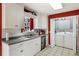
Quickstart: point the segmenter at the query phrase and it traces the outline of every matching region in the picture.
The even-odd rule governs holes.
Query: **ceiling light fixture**
[[[52,7],[54,10],[58,10],[63,8],[63,7],[61,3],[49,3]]]

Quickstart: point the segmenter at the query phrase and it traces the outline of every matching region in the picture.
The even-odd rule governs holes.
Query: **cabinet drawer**
[[[10,55],[13,56],[19,56],[23,55],[24,49],[22,47],[18,47],[20,48],[12,49],[10,51]]]
[[[22,55],[24,50],[24,42],[19,43],[15,44],[9,46],[10,50],[8,51],[11,53],[8,53],[12,56],[13,54],[13,56],[16,55],[14,56],[21,55]]]
[[[23,46],[25,44],[22,42],[20,43],[15,44],[8,46],[11,48],[9,49],[14,49],[14,50]]]

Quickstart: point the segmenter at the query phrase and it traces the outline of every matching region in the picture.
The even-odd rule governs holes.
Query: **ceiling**
[[[62,3],[63,7],[63,9],[55,10],[48,4],[50,3],[24,3],[24,6],[27,8],[40,13],[46,14],[50,15],[48,14],[53,14],[62,12],[74,10],[79,9],[79,3]]]

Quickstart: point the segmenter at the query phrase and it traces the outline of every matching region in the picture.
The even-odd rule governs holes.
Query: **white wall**
[[[46,14],[42,14],[41,17],[42,24],[42,28],[47,29],[48,29],[48,15]]]
[[[36,19],[37,21],[35,22],[37,22],[36,26],[38,27],[35,28],[47,29],[48,27],[48,15],[46,14],[38,13],[38,15]]]
[[[4,17],[5,13],[5,4],[2,4],[2,29],[5,28],[5,15]]]

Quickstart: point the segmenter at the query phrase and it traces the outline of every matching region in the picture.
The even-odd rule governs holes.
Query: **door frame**
[[[0,3],[0,56],[2,56],[2,3]]]
[[[53,19],[51,18],[52,20],[50,20],[50,34],[51,34],[50,36],[50,39],[53,39],[49,41],[52,41],[52,42],[50,46],[54,47],[55,46],[55,43],[56,42],[54,38],[55,38],[55,32],[54,31],[55,31],[55,20],[57,20],[57,19],[64,19],[64,18],[67,18],[67,17],[53,18]],[[73,26],[72,36],[73,36],[72,42],[73,44],[72,45],[73,47],[72,48],[73,50],[76,51],[76,35],[73,34],[76,34],[77,19],[78,20],[78,16],[68,16],[68,18],[74,18],[72,20],[73,21],[73,25],[72,26]],[[53,34],[53,37],[52,37],[52,34]],[[53,30],[52,28],[54,28]],[[54,42],[53,41],[54,41]]]
[[[51,18],[53,19],[54,18],[58,18],[62,17],[71,16],[79,15],[79,9],[71,11],[69,11],[60,13],[49,15],[48,16],[48,44],[50,45],[51,44],[50,41],[50,24],[51,26],[50,22]]]
[[[50,30],[51,26],[50,28],[51,23],[51,19],[64,17],[70,16],[74,16],[78,15],[79,17],[79,9],[76,9],[78,10],[74,10],[65,12],[55,14],[49,15],[48,16],[48,44],[51,45],[51,44],[50,40],[51,42],[50,35],[51,37]],[[76,44],[76,46],[77,46],[77,45]]]

